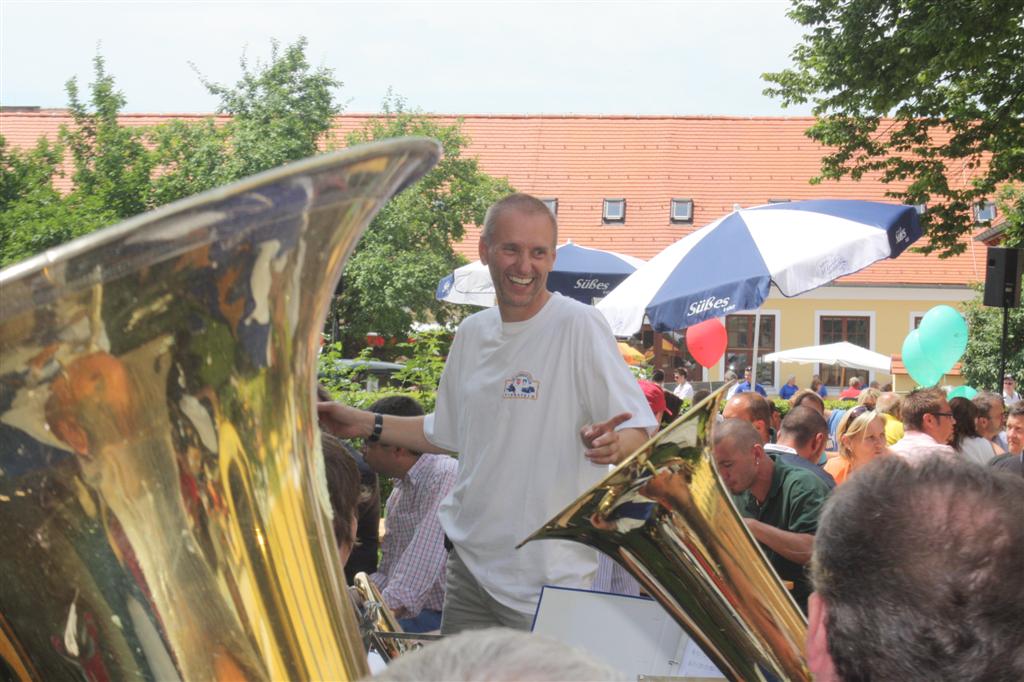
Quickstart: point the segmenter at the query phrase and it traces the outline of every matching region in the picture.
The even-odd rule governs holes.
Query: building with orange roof
[[[877,176],[809,184],[819,170],[823,148],[803,134],[814,120],[807,117],[468,115],[432,117],[442,124],[460,121],[471,143],[464,153],[477,157],[482,171],[507,178],[515,188],[548,201],[559,219],[559,239],[648,259],[676,240],[732,210],[770,202],[818,198],[839,198],[888,201],[885,192],[902,186],[883,184]],[[985,244],[965,237],[966,253],[949,259],[908,252],[790,300],[774,291],[762,308],[758,355],[794,347],[848,340],[881,353],[899,354],[903,340],[928,309],[941,303],[956,306],[975,295],[970,285],[985,280]],[[65,110],[0,111],[0,131],[13,147],[30,147],[40,135],[55,138],[60,126],[72,120]],[[741,369],[752,358],[753,313],[728,316],[729,348],[721,363],[695,379],[718,381],[731,364]],[[834,388],[845,384],[849,370],[825,367],[767,364],[759,374],[760,382],[778,388],[792,373],[804,387],[817,372]],[[669,374],[673,364],[686,359],[685,345],[669,336],[646,335],[642,343],[653,350],[654,362]],[[154,125],[176,118],[198,120],[207,117],[193,114],[122,115],[124,125]],[[365,123],[372,115],[344,113],[333,128],[339,139]],[[477,228],[471,228],[457,250],[469,259],[476,259]],[[964,167],[950,183],[968,184],[976,170]],[[892,375],[858,372],[884,384],[893,380]],[[943,380],[960,384],[958,373]],[[990,224],[978,224],[982,233]]]

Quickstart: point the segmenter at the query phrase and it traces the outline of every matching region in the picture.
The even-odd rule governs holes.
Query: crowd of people
[[[686,402],[698,403],[708,392],[695,390],[683,367],[674,374],[675,389],[664,389],[664,375],[638,383],[622,360],[606,321],[592,308],[546,290],[546,278],[554,263],[558,224],[543,201],[515,193],[488,209],[478,249],[494,280],[497,306],[468,317],[455,336],[431,415],[408,397],[385,398],[363,411],[322,398],[317,407],[324,436],[327,479],[335,508],[335,534],[344,559],[358,543],[359,515],[373,498],[364,471],[395,480],[387,502],[379,563],[366,572],[407,632],[478,633],[481,642],[517,637],[491,628],[530,629],[542,586],[590,588],[599,565],[596,551],[575,543],[554,540],[515,546],[642,444]],[[854,380],[841,395],[858,400],[851,410],[827,410],[821,382],[800,390],[792,377],[783,388],[790,403],[784,418],[748,370],[727,398],[711,444],[716,465],[751,533],[810,620],[807,655],[820,680],[917,677],[993,679],[978,672],[1024,675],[1024,646],[1007,653],[1007,642],[1024,643],[1024,600],[1018,580],[1024,561],[1023,497],[1024,405],[1010,382],[1008,395],[982,393],[972,400],[948,399],[940,389],[920,389],[903,396]],[[412,657],[391,671],[392,679],[424,679]],[[418,665],[451,671],[440,644]],[[336,445],[345,439],[362,439],[364,448],[354,456]],[[873,618],[899,621],[878,629]]]

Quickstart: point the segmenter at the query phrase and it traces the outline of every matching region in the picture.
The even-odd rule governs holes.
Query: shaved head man
[[[724,483],[729,490],[739,511],[751,532],[782,579],[793,583],[793,597],[805,612],[810,585],[802,567],[809,561],[819,513],[830,491],[821,479],[805,468],[788,463],[775,454],[766,453],[759,434],[749,422],[737,419],[728,419],[714,426],[713,445],[715,463]]]

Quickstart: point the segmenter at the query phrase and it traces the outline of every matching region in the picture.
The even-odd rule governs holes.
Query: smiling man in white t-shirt
[[[489,209],[479,244],[480,260],[489,266],[498,305],[464,320],[452,345],[438,391],[435,413],[424,418],[385,417],[328,402],[319,405],[323,425],[342,437],[367,437],[421,451],[442,449],[459,453],[459,473],[454,489],[442,504],[438,516],[454,548],[449,556],[442,633],[500,625],[529,629],[542,585],[589,587],[596,569],[596,552],[575,542],[547,540],[515,549],[516,545],[607,473],[607,465],[617,463],[645,442],[657,425],[644,397],[620,355],[606,321],[595,309],[546,290],[546,280],[554,264],[558,229],[554,218],[543,202],[525,194],[513,194]]]

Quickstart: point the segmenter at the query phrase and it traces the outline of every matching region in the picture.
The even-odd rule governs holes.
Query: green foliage
[[[5,267],[48,249],[89,233],[116,221],[116,217],[97,197],[78,194],[62,197],[57,192],[41,187],[18,200],[0,214],[0,267]]]
[[[1024,248],[1024,183],[1011,183],[1001,187],[998,193],[996,202],[1001,215],[1005,218],[1002,245],[1008,247]]]
[[[0,266],[6,266],[150,208],[150,173],[153,167],[151,155],[144,145],[142,131],[121,126],[116,116],[126,100],[115,88],[113,78],[106,73],[103,59],[98,55],[94,60],[94,79],[87,104],[81,100],[77,83],[74,78],[66,83],[73,126],[62,126],[56,146],[41,138],[35,148],[27,152],[6,149],[6,142],[0,143],[0,253]],[[53,179],[63,175],[61,167],[65,152],[69,152],[75,189],[68,195],[61,194],[53,185]]]
[[[34,149],[24,151],[8,148],[5,139],[0,135],[0,267],[5,267],[40,252],[90,232],[114,221],[116,217],[98,198],[79,193],[64,197],[52,185],[52,178],[61,174],[60,167],[64,149],[41,138]]]
[[[1024,2],[995,0],[920,2],[916,0],[794,0],[789,16],[810,30],[793,52],[794,68],[762,76],[773,85],[764,94],[782,98],[783,106],[811,101],[818,120],[806,133],[829,148],[817,181],[879,173],[885,183],[909,182],[906,191],[892,190],[887,194],[908,204],[929,203],[923,222],[930,241],[921,250],[947,257],[964,251],[963,237],[975,228],[970,208],[977,202],[993,198],[999,185],[1024,179],[1024,30]],[[977,176],[966,188],[957,187],[964,174]]]
[[[318,360],[318,370],[319,382],[331,395],[334,400],[363,409],[367,408],[378,399],[395,394],[409,395],[419,401],[427,412],[433,411],[436,399],[436,385],[421,384],[403,384],[401,388],[386,387],[376,391],[366,391],[357,377],[362,369],[358,361],[368,362],[374,359],[372,348],[366,347],[354,358],[357,362],[347,366],[340,366],[336,361],[342,358],[342,347],[339,342],[326,346]],[[402,380],[396,372],[394,378]]]
[[[244,55],[240,61],[242,76],[233,87],[214,83],[200,76],[208,91],[221,99],[217,112],[233,116],[225,131],[229,151],[226,161],[227,179],[237,179],[320,153],[327,139],[333,119],[343,109],[334,99],[334,91],[343,85],[335,78],[333,70],[325,67],[311,68],[305,53],[307,42],[305,38],[300,38],[282,51],[277,41],[272,41],[271,57],[267,64],[256,63],[252,68]]]
[[[129,128],[119,124],[118,115],[125,102],[123,94],[115,88],[113,77],[106,73],[104,59],[98,55],[94,58],[94,81],[90,84],[88,105],[80,99],[77,81],[73,78],[66,83],[70,113],[75,125],[62,127],[59,138],[70,152],[74,167],[73,178],[75,186],[74,192],[97,200],[118,218],[127,218],[152,208],[150,176],[154,166],[154,160],[144,143],[145,131],[139,128]]]
[[[1003,309],[982,305],[982,286],[979,284],[977,296],[963,306],[969,330],[967,349],[961,361],[965,383],[977,389],[1002,391],[999,373],[1003,317]],[[1024,375],[1024,308],[1009,309],[1008,330],[1006,348],[1006,372],[1018,376]]]
[[[333,313],[341,321],[345,331],[343,342],[347,350],[359,347],[367,333],[373,331],[388,337],[403,336],[414,322],[435,321],[443,325],[459,319],[472,310],[438,302],[434,297],[438,279],[465,262],[452,248],[452,241],[462,238],[465,224],[481,225],[488,205],[512,190],[507,181],[492,178],[479,170],[476,159],[463,157],[461,151],[470,141],[461,131],[461,122],[446,127],[418,112],[408,112],[402,99],[390,94],[383,104],[384,117],[371,119],[363,128],[350,134],[346,142],[351,145],[400,136],[427,136],[441,141],[444,152],[440,163],[414,186],[388,202],[374,220],[347,264],[340,283]]]
[[[410,343],[399,344],[399,349],[408,352],[403,369],[395,373],[394,378],[407,386],[416,387],[422,391],[436,393],[438,388],[452,340],[452,333],[442,329],[422,331],[414,334]]]
[[[176,119],[148,130],[147,138],[152,147],[155,161],[160,171],[152,180],[154,201],[158,206],[214,188],[233,179],[228,169],[228,142],[230,130],[227,126],[217,126],[212,118],[197,122],[187,122]]]

